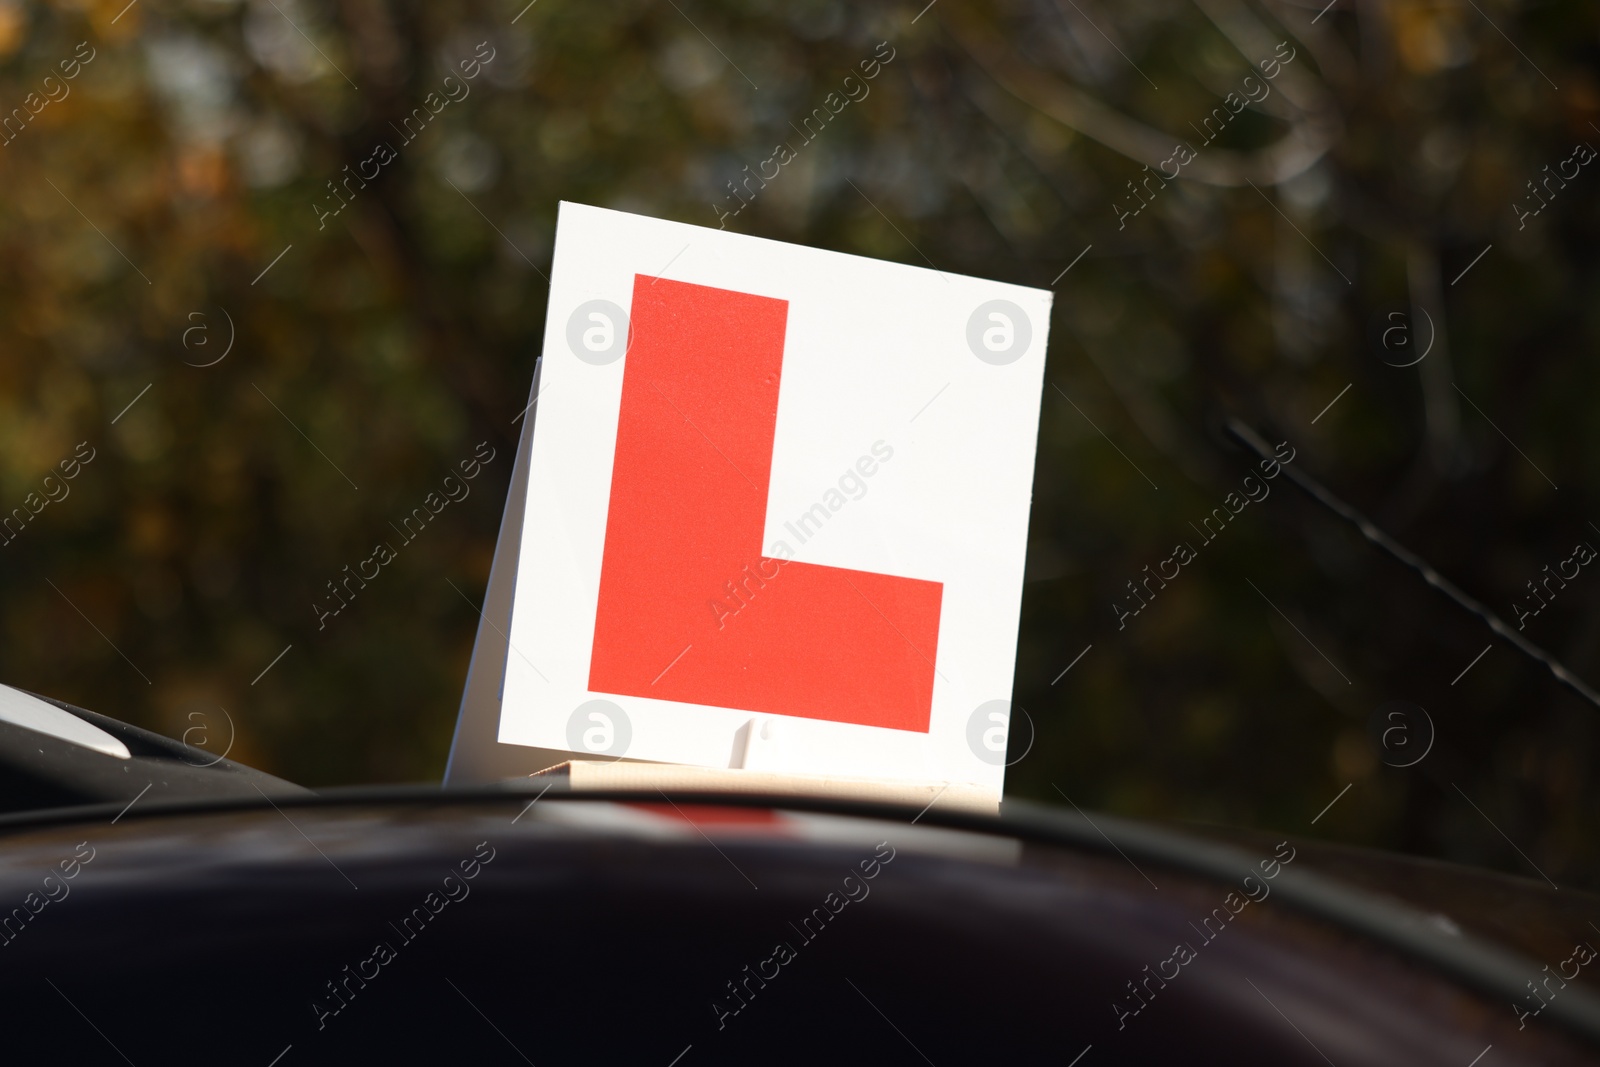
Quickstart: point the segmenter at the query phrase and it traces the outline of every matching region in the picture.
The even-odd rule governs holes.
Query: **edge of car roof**
[[[100,804],[0,815],[0,839],[23,832],[115,818],[142,821],[174,816],[223,814],[264,809],[503,804],[547,799],[558,802],[646,802],[771,809],[915,823],[993,835],[1103,855],[1114,854],[1223,884],[1256,873],[1255,858],[1238,847],[1171,828],[1103,814],[1095,816],[1025,801],[1006,801],[997,815],[869,801],[811,796],[693,791],[576,790],[514,782],[446,790],[435,786],[349,787],[301,796],[151,802],[143,806]],[[1273,896],[1299,913],[1365,938],[1480,994],[1513,1002],[1523,994],[1524,976],[1540,973],[1539,963],[1473,934],[1442,931],[1423,910],[1321,873],[1284,867],[1277,875]],[[1600,1047],[1600,997],[1572,987],[1546,1005],[1551,1022],[1594,1047]]]

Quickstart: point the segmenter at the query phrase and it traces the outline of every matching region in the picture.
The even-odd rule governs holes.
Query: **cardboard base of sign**
[[[748,770],[707,768],[685,765],[622,761],[569,760],[530,775],[531,779],[562,781],[576,791],[621,789],[679,790],[822,797],[831,799],[871,801],[912,805],[920,808],[937,807],[992,815],[998,811],[999,798],[992,792],[972,784],[943,782],[908,782],[774,773]]]
[[[497,736],[506,656],[524,654],[510,646],[509,634],[527,489],[529,456],[543,361],[537,361],[528,406],[524,412],[508,495],[482,608],[444,782],[445,786],[482,784],[529,774],[573,755],[562,750],[534,748],[500,743]]]

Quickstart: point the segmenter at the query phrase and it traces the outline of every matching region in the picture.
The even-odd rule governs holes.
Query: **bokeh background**
[[[1502,615],[1581,540],[1599,546],[1600,426],[1595,425],[1599,167],[1572,163],[1579,142],[1600,146],[1600,8],[1578,1],[999,0],[861,4],[816,0],[385,2],[381,0],[0,0],[0,507],[68,489],[0,548],[0,681],[217,746],[232,721],[233,757],[310,785],[438,779],[443,769],[542,327],[555,207],[562,198],[711,226],[735,204],[728,190],[886,41],[883,72],[729,226],[737,231],[1056,290],[1016,683],[1010,794],[1134,815],[1306,833],[1594,887],[1600,884],[1596,709],[1519,655],[1490,634],[1281,478],[1122,630],[1112,604],[1237,486],[1250,465],[1218,429],[1233,414],[1297,448],[1296,461]],[[483,441],[499,458],[344,611],[319,630],[312,602]],[[332,181],[354,166],[484,41],[495,58],[336,218],[319,219]],[[1525,630],[1585,678],[1600,679],[1600,572],[1585,567]],[[1400,770],[1372,724],[1391,700],[1425,707],[1437,734],[1425,760]],[[1271,93],[1205,147],[1196,128],[1283,43]],[[1200,150],[1177,180],[1132,191],[1181,139]],[[44,481],[83,442],[95,456],[69,483]]]

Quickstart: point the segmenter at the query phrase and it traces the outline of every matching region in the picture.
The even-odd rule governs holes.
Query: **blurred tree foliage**
[[[203,724],[213,747],[236,725],[232,756],[309,784],[435,779],[443,767],[542,326],[554,213],[561,198],[714,226],[740,180],[884,40],[895,52],[879,78],[728,224],[742,232],[1057,289],[1017,674],[1011,794],[1135,813],[1309,832],[1533,874],[1506,838],[1562,882],[1600,883],[1596,710],[1500,643],[1454,684],[1491,636],[1280,479],[1122,630],[1112,605],[1239,484],[1250,465],[1217,431],[1224,415],[1239,414],[1299,450],[1296,460],[1501,613],[1579,540],[1600,541],[1583,497],[1600,482],[1600,431],[1592,417],[1599,307],[1594,247],[1598,169],[1531,192],[1582,140],[1600,146],[1600,9],[1584,3],[1171,0],[944,0],[928,9],[824,0],[385,3],[381,0],[0,0],[0,307],[0,509],[22,506],[81,441],[97,456],[0,551],[0,679],[177,735]],[[499,452],[482,477],[323,629],[310,605],[483,440]],[[1600,679],[1600,577],[1583,573],[1527,630],[1590,679]],[[1428,758],[1406,770],[1383,765],[1371,717],[1391,699],[1427,707],[1438,734]],[[494,54],[477,79],[407,144],[393,130],[485,41]],[[1204,123],[1283,41],[1295,57],[1210,145]],[[331,187],[386,140],[399,155],[330,219]],[[1196,150],[1178,180],[1147,182],[1180,141]]]

